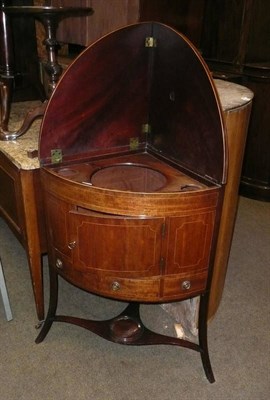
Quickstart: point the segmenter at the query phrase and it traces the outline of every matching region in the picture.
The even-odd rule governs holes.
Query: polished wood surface
[[[24,244],[27,250],[33,283],[38,317],[42,321],[44,313],[44,303],[42,293],[43,288],[41,271],[42,267],[40,262],[42,252],[46,250],[44,234],[40,233],[37,239],[37,224],[41,230],[44,224],[42,212],[41,202],[36,200],[34,193],[39,192],[38,179],[25,179],[29,184],[22,185],[26,202],[25,208],[27,206],[27,200],[33,209],[29,214],[28,224],[26,226],[23,215],[25,213],[21,195],[14,195],[21,192],[21,184],[20,180],[23,179],[18,172],[18,167],[9,161],[6,156],[1,153],[1,187],[3,182],[5,187],[7,183],[8,190],[7,193],[11,193],[10,200],[2,204],[1,213],[10,225],[16,234]],[[237,197],[238,177],[241,159],[237,156],[242,150],[244,145],[249,112],[243,107],[238,106],[234,109],[228,108],[224,111],[229,141],[229,151],[230,161],[235,166],[229,170],[227,189],[228,193],[224,206],[227,211],[224,215],[221,225],[225,229],[221,230],[223,239],[220,239],[220,255],[217,254],[216,265],[214,270],[213,283],[211,290],[210,311],[211,319],[218,307],[222,294],[225,278],[231,239],[233,231],[233,222],[235,217],[237,206]],[[30,170],[24,171],[24,175],[35,176],[39,174]],[[23,235],[29,239],[29,245],[28,249]],[[230,179],[234,182],[232,186],[229,185]],[[227,247],[221,243],[225,242]],[[37,215],[38,223],[35,220]],[[224,242],[224,235],[227,237]],[[12,179],[8,179],[11,174]],[[234,142],[240,140],[237,144]],[[113,200],[109,197],[110,202]],[[134,200],[133,204],[137,204]]]
[[[184,174],[180,174],[180,190],[173,192],[166,192],[163,187],[149,193],[102,188],[91,184],[91,174],[88,182],[77,182],[65,176],[49,166],[41,169],[47,226],[48,250],[51,282],[50,305],[44,325],[36,340],[37,344],[44,340],[54,321],[66,322],[80,326],[116,343],[140,345],[159,344],[170,344],[189,348],[200,352],[206,376],[210,382],[215,382],[207,349],[207,315],[208,301],[223,192],[218,185],[197,182],[196,190],[188,191],[188,185],[181,186]],[[182,300],[201,295],[199,326],[199,346],[189,341],[160,335],[148,329],[140,319],[139,306],[133,307],[134,302],[145,302],[158,303],[166,301]],[[57,310],[58,287],[57,280],[58,275],[76,286],[89,292],[119,300],[131,302],[124,312],[110,320],[96,321],[58,315]],[[144,164],[144,168],[148,168],[146,153],[142,153]],[[131,165],[134,156],[132,153],[127,161],[126,167]],[[163,162],[158,163],[159,171],[163,175]],[[107,165],[112,165],[110,158],[106,157]],[[76,165],[71,164],[72,172],[76,171]],[[87,160],[87,169],[91,161]],[[148,202],[148,207],[141,208]]]
[[[234,229],[236,215],[237,213],[239,196],[238,191],[241,176],[241,172],[250,115],[252,106],[252,102],[247,103],[234,109],[228,110],[224,114],[225,122],[227,130],[228,150],[228,154],[229,158],[227,182],[224,194],[224,199],[217,245],[213,275],[212,288],[210,298],[208,316],[209,319],[213,318],[219,307],[222,297],[224,287]]]
[[[46,251],[46,246],[44,230],[44,221],[42,211],[42,199],[36,200],[34,193],[40,194],[39,173],[39,163],[29,158],[22,158],[25,151],[24,141],[18,139],[17,144],[21,156],[14,160],[15,154],[10,156],[1,149],[0,166],[1,187],[6,189],[0,192],[1,216],[6,220],[13,231],[23,244],[27,251],[35,296],[38,320],[42,320],[44,316],[44,302],[42,294],[43,288],[41,266],[42,253]],[[227,132],[229,159],[228,179],[226,187],[224,203],[215,263],[209,308],[209,318],[213,318],[221,300],[226,276],[227,265],[237,209],[238,199],[238,189],[243,151],[246,138],[251,101],[243,100],[242,90],[238,91],[238,85],[221,81],[216,83],[222,84],[219,93],[223,106],[223,113],[225,120]],[[25,192],[24,197],[28,199],[29,205],[34,210],[28,215],[34,218],[33,223],[30,217],[26,226],[23,217],[25,213],[21,194],[22,187]],[[31,176],[27,181],[30,185],[21,185],[21,179],[27,175]],[[67,171],[59,168],[57,173],[64,175],[70,174],[70,167]],[[79,173],[75,175],[83,181],[90,176]],[[27,237],[29,241],[28,249],[23,238]],[[36,218],[38,221],[39,231],[32,227],[37,226]],[[31,146],[37,150],[37,142]],[[32,167],[26,167],[30,161]],[[20,159],[24,161],[20,166]],[[28,253],[35,255],[30,257]],[[23,175],[19,174],[22,169]],[[35,179],[30,178],[35,175]],[[113,200],[109,199],[111,204]],[[229,100],[225,100],[228,96]]]
[[[40,189],[40,175],[38,169],[30,170],[24,170],[17,167],[0,151],[0,178],[1,186],[0,197],[0,214],[5,220],[25,249],[28,259],[33,289],[37,315],[39,320],[44,320],[44,303],[43,288],[42,265],[42,256],[46,251],[47,246],[46,239],[42,201],[42,195]]]
[[[205,373],[210,382],[214,381],[207,345],[207,313],[227,170],[227,148],[221,108],[211,76],[198,52],[186,38],[170,27],[157,23],[143,23],[125,27],[106,36],[85,50],[65,73],[51,96],[43,120],[40,136],[39,156],[42,165],[41,174],[47,230],[49,264],[51,281],[50,305],[45,322],[36,341],[40,343],[48,333],[53,321],[65,321],[84,327],[110,340],[124,344],[178,344],[200,352]],[[161,341],[160,336],[142,326],[138,310],[130,305],[124,314],[103,323],[103,333],[98,323],[57,315],[57,275],[61,275],[67,281],[88,292],[124,301],[157,303],[188,299],[200,295],[199,318],[199,347],[191,342],[166,338]],[[72,103],[65,100],[72,97]]]
[[[120,160],[125,160],[125,166],[129,169],[130,165],[134,165],[134,160],[148,169],[152,164],[164,177],[163,186],[151,193],[134,191],[110,190],[92,184],[91,177],[88,182],[81,183],[83,165],[72,163],[71,168],[75,181],[68,174],[68,168],[64,166],[65,178],[61,168],[42,170],[42,178],[45,186],[47,221],[49,228],[49,243],[53,244],[53,264],[59,259],[63,261],[60,274],[78,286],[90,291],[125,300],[157,301],[183,298],[201,292],[206,286],[207,273],[215,222],[215,215],[219,196],[217,187],[203,184],[176,170],[173,185],[168,178],[168,168],[172,174],[173,168],[144,153],[110,159],[106,158],[103,169],[106,170],[108,165],[119,165]],[[191,283],[189,288],[182,288],[182,284],[187,280]],[[115,278],[120,286],[116,291],[113,285]],[[85,167],[89,171],[89,161]],[[84,239],[92,237],[90,242]]]
[[[50,99],[42,126],[39,156],[42,164],[51,163],[51,152],[55,149],[61,149],[62,161],[91,157],[105,151],[110,152],[129,151],[137,141],[136,148],[144,148],[147,142],[147,148],[159,153],[173,162],[175,160],[188,170],[202,177],[207,176],[219,184],[226,181],[226,156],[224,152],[224,140],[222,114],[218,105],[218,96],[208,70],[198,52],[183,36],[173,29],[168,29],[166,25],[142,23],[125,27],[106,36],[106,40],[98,41],[81,54],[62,77],[58,85],[58,89]],[[156,49],[145,43],[146,38],[154,36],[157,43]],[[103,71],[109,64],[111,68],[109,75]],[[73,100],[71,113],[67,98]],[[151,132],[144,132],[143,126],[150,127]],[[116,56],[118,61],[117,66],[115,62]],[[74,80],[77,84],[74,89]]]

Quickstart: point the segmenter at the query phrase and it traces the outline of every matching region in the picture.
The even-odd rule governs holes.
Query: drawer
[[[201,293],[206,289],[207,275],[207,271],[206,271],[196,274],[189,275],[185,274],[164,277],[162,280],[161,289],[161,299],[166,300],[182,300],[182,299],[197,295]]]
[[[91,271],[82,271],[75,269],[70,259],[54,249],[51,259],[52,267],[56,268],[57,272],[65,279],[76,286],[90,292],[116,299],[130,301],[142,301],[157,302],[159,301],[160,287],[160,276],[148,278],[120,278],[110,273],[104,273],[104,271],[93,270]]]
[[[160,285],[160,277],[156,277],[141,279],[133,279],[121,278],[110,276],[106,276],[105,277],[103,273],[102,281],[100,280],[98,289],[100,294],[118,299],[130,301],[142,301],[157,302],[159,301]]]

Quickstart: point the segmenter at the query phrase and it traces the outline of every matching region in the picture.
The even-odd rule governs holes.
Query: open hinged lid
[[[186,38],[168,26],[158,23],[141,23],[122,28],[102,38],[86,49],[73,63],[63,75],[50,99],[44,116],[40,134],[39,156],[41,165],[45,165],[76,160],[85,160],[90,157],[129,151],[151,150],[196,174],[218,183],[225,183],[226,168],[225,136],[219,103],[212,79],[202,59],[196,50]]]

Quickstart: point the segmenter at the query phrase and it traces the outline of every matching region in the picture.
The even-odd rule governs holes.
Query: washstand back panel
[[[155,153],[197,175],[211,180],[216,183],[224,183],[226,173],[225,135],[220,106],[210,73],[198,52],[186,38],[170,27],[159,23],[141,23],[122,28],[102,38],[88,48],[75,60],[62,77],[49,101],[42,125],[40,137],[39,156],[42,165],[54,164],[55,160],[51,154],[59,154],[57,161],[85,160],[98,155],[119,154],[127,152],[148,151]]]

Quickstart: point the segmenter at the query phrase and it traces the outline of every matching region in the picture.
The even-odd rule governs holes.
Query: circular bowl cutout
[[[90,179],[91,184],[97,187],[116,190],[138,192],[147,192],[145,193],[155,192],[162,189],[166,185],[167,181],[166,177],[161,172],[145,166],[130,164],[119,164],[104,167],[93,173]]]
[[[61,168],[57,171],[59,175],[66,177],[73,177],[77,175],[78,173],[78,171],[71,168],[65,167],[63,168]]]
[[[202,186],[201,185],[193,184],[184,184],[186,185],[182,185],[180,188],[180,191],[194,191],[202,189]]]

